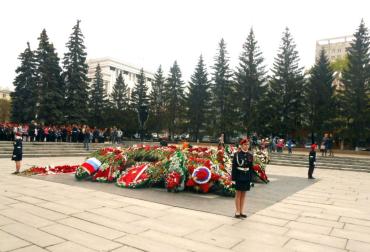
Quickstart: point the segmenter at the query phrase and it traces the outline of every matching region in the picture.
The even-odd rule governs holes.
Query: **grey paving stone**
[[[188,250],[183,249],[180,244],[177,246],[172,246],[162,241],[157,241],[142,237],[137,235],[132,235],[130,234],[128,235],[116,240],[116,241],[134,248],[140,249],[145,251],[160,252],[167,251],[180,252],[184,252]]]
[[[93,210],[89,210],[89,212],[90,212],[113,219],[120,221],[126,222],[130,222],[143,219],[143,217],[142,216],[126,212],[127,213],[123,213],[123,212],[119,210],[106,207],[102,207],[102,208],[95,209]]]
[[[80,213],[73,215],[73,216],[78,218],[84,220],[106,227],[125,232],[125,233],[136,234],[144,231],[148,229],[148,228],[132,224],[129,223],[108,218],[107,217],[91,213],[85,212],[81,213]]]
[[[240,238],[245,240],[245,241],[241,243],[247,243],[248,241],[252,241],[257,242],[262,244],[273,245],[277,247],[282,247],[282,245],[286,243],[289,239],[289,237],[272,233],[265,232],[252,229],[236,228],[238,227],[228,225],[224,225],[212,231],[212,233],[217,233],[215,234],[223,235],[227,234],[232,237],[235,237]]]
[[[346,247],[348,250],[356,252],[366,252],[370,251],[370,243],[364,242],[353,240],[349,240]]]
[[[52,224],[54,223],[44,218],[39,217],[29,213],[21,211],[22,210],[11,208],[13,209],[2,210],[0,211],[0,215],[2,215],[14,220],[18,222],[24,223],[24,224],[38,228],[39,227],[47,226]]]
[[[24,247],[31,244],[30,243],[21,239],[17,237],[0,230],[0,251],[8,251],[23,247]]]
[[[274,225],[280,226],[284,226],[290,221],[288,220],[272,217],[260,215],[258,213],[253,215],[249,217],[248,216],[248,220],[256,222],[259,222]]]
[[[77,213],[82,212],[82,210],[79,210],[75,208],[67,206],[53,202],[49,202],[47,203],[39,204],[39,206],[44,208],[58,212],[64,214],[69,215]],[[57,199],[56,201],[58,201]]]
[[[295,221],[300,222],[301,222],[310,224],[318,226],[331,227],[339,228],[343,228],[344,224],[343,222],[340,222],[328,220],[311,217],[309,217],[303,216],[305,217],[300,217]]]
[[[331,232],[332,228],[333,227],[327,227],[319,225],[314,224],[304,223],[296,221],[290,221],[286,226],[286,227],[291,229],[292,230],[298,230],[303,231],[309,233],[325,234],[329,234]]]
[[[66,251],[75,252],[93,252],[97,250],[93,250],[81,245],[79,245],[70,241],[68,241],[59,244],[47,247],[48,251],[57,252],[68,252]]]
[[[285,248],[293,250],[291,251],[308,252],[344,252],[348,250],[341,249],[325,246],[315,243],[293,239],[292,239],[283,247]]]
[[[343,217],[343,215],[340,219],[341,222],[349,223],[359,225],[370,227],[370,220],[357,218],[353,217],[355,218],[349,217]]]
[[[31,246],[29,246],[22,248],[11,251],[13,252],[48,252],[48,250],[46,250],[40,247],[33,245]]]
[[[64,225],[58,224],[42,228],[40,229],[46,232],[60,237],[64,237],[70,241],[91,249],[102,250],[111,250],[120,247],[121,245],[115,242],[102,238],[98,236],[87,233]]]
[[[346,245],[347,241],[347,239],[341,238],[336,237],[327,235],[317,234],[302,231],[294,230],[290,230],[286,235],[286,236],[299,240],[315,243],[320,244],[326,246],[334,247],[342,249],[344,249]]]
[[[23,224],[17,223],[0,227],[0,229],[1,229],[6,232],[15,236],[20,237],[25,240],[41,247],[44,247],[52,245],[63,242],[64,240],[60,238],[37,229]]]
[[[368,233],[370,236],[370,227],[368,226],[357,225],[355,224],[346,223],[344,227],[344,230],[349,230],[358,232],[363,233]]]
[[[17,204],[11,204],[12,208],[18,209],[28,213],[30,213],[36,216],[44,218],[50,220],[54,221],[55,220],[62,219],[68,217],[68,216],[52,210],[47,209],[37,206],[31,204],[23,203],[19,203]]]
[[[196,240],[188,239],[185,237],[180,237],[169,234],[165,234],[165,233],[152,230],[147,230],[149,231],[144,232],[138,235],[158,242],[162,242],[168,244],[172,246],[177,246],[187,250],[203,252],[213,251],[216,252],[221,252],[230,251],[227,249],[221,248],[207,243],[205,242],[200,242]]]
[[[175,226],[165,222],[154,219],[142,219],[144,220],[137,221],[130,223],[133,225],[137,225],[141,227],[154,230],[165,233],[179,236],[183,236],[192,232],[193,232],[197,231],[195,227],[183,226],[177,225],[179,226]]]
[[[362,241],[365,242],[370,243],[370,234],[366,232],[360,232],[349,230],[341,229],[337,229],[335,227],[331,233],[332,236],[344,238],[352,240]]]
[[[108,239],[112,240],[121,237],[127,233],[122,232],[106,227],[93,223],[79,219],[71,217],[66,219],[60,220],[58,222],[64,225],[66,225],[80,230],[89,233]]]
[[[227,234],[227,233],[223,234],[223,235],[211,232],[197,231],[189,234],[183,237],[196,241],[201,242],[202,242],[219,247],[226,248],[231,248],[239,243],[243,241],[243,239],[239,237],[235,237]]]
[[[1,215],[0,216],[0,226],[5,225],[12,223],[16,222],[15,221],[6,217],[5,217]]]

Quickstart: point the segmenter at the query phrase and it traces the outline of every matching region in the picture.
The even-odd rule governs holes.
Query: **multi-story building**
[[[11,99],[10,94],[12,92],[7,89],[4,89],[0,88],[0,99],[10,100]]]
[[[89,67],[88,74],[88,78],[90,79],[90,83],[95,78],[95,74],[96,68],[98,64],[100,65],[104,83],[106,93],[111,94],[115,83],[119,73],[122,73],[125,83],[129,89],[129,95],[130,95],[140,73],[141,69],[138,67],[125,63],[119,61],[109,57],[103,57],[105,58],[90,59],[86,61]],[[150,72],[143,70],[146,78],[146,83],[150,88],[152,82],[154,79],[154,74]]]
[[[327,56],[330,62],[331,62],[339,58],[343,58],[347,53],[347,48],[350,47],[350,43],[352,42],[354,37],[352,35],[350,36],[346,36],[333,38],[325,39],[320,40],[316,41],[316,50],[315,59],[317,60],[319,57],[321,50],[324,49]]]
[[[325,39],[324,39],[316,41],[316,52],[315,57],[317,62],[321,51],[323,48],[329,60],[329,62],[332,62],[338,59],[344,58],[347,54],[347,50],[350,46],[351,42],[352,42],[354,38],[351,34],[351,36],[347,36]],[[341,80],[342,76],[342,72],[336,71],[334,73],[334,80],[332,85],[334,86],[336,90],[342,90],[343,88],[343,84]]]

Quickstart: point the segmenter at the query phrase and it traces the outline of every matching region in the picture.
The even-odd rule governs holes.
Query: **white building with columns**
[[[88,73],[88,77],[91,83],[95,77],[95,73],[97,65],[100,64],[102,74],[105,88],[106,92],[108,95],[112,93],[113,87],[119,74],[121,72],[125,83],[129,89],[129,96],[131,96],[132,89],[137,81],[137,78],[140,73],[141,68],[125,63],[109,57],[103,57],[105,58],[88,59],[87,62],[89,68]],[[149,88],[151,88],[151,84],[154,79],[154,74],[144,69],[144,73],[146,78],[146,83]]]

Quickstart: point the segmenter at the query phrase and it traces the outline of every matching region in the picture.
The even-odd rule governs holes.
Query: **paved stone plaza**
[[[165,202],[157,199],[138,199],[140,195],[129,194],[129,190],[122,189],[126,195],[98,190],[99,183],[93,183],[95,188],[66,184],[61,181],[50,181],[11,175],[15,164],[8,159],[0,159],[0,251],[194,251],[370,251],[370,173],[365,173],[317,169],[314,174],[318,179],[312,182],[306,181],[307,169],[293,167],[267,166],[267,174],[273,179],[270,185],[258,185],[249,192],[250,204],[258,204],[256,194],[263,203],[259,202],[259,208],[249,207],[249,217],[245,220],[240,220],[227,216],[226,210],[233,209],[233,199],[225,198],[223,204],[231,204],[217,214],[202,211],[188,209],[208,210],[189,206],[185,208],[178,204],[160,204],[152,201]],[[23,160],[23,169],[33,164],[42,165],[79,164],[84,158],[39,158]],[[208,205],[214,199],[215,204],[214,209],[218,207],[219,198],[206,198]],[[293,186],[280,186],[274,182],[280,180]],[[270,186],[276,193],[277,197],[271,197],[272,192]],[[193,197],[195,202],[202,198],[198,195]],[[180,193],[175,197],[189,197]]]

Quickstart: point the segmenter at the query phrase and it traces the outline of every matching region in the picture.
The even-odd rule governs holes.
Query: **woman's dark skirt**
[[[12,158],[13,161],[21,161],[22,159],[22,154],[16,154],[18,155],[13,155]]]
[[[238,191],[250,191],[250,181],[236,181],[235,184],[235,189]]]

